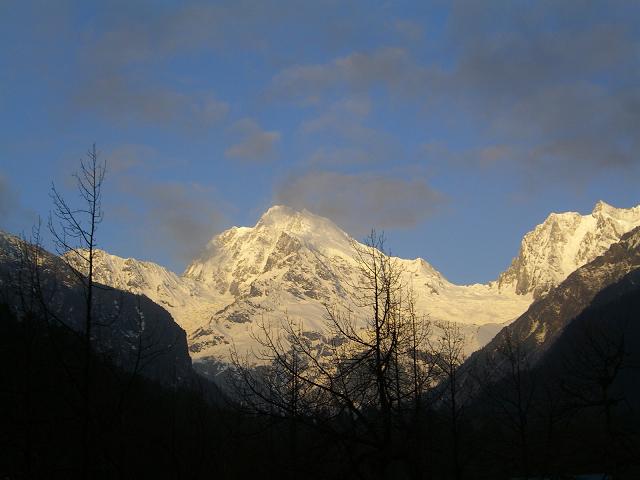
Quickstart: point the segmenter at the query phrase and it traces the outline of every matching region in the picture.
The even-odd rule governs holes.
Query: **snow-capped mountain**
[[[208,254],[192,263],[185,272],[186,278],[211,287],[225,304],[189,335],[194,356],[220,356],[220,349],[228,350],[231,340],[240,349],[251,348],[253,341],[249,334],[253,320],[263,317],[277,319],[287,315],[304,320],[305,329],[319,331],[325,330],[325,305],[346,305],[353,296],[352,285],[358,283],[358,264],[355,258],[354,240],[329,220],[305,211],[296,211],[279,205],[268,210],[253,228],[232,228],[212,240],[207,249]],[[530,303],[531,297],[485,285],[459,286],[452,284],[422,258],[412,260],[394,259],[403,271],[404,283],[412,286],[416,294],[418,312],[429,315],[433,321],[456,321],[467,324],[471,340],[470,348],[479,348],[480,342],[476,337],[480,326],[486,326],[479,335],[492,336],[487,330],[497,331],[497,325],[515,319]]]
[[[531,365],[537,363],[554,344],[569,324],[587,307],[605,303],[620,295],[638,288],[640,281],[640,227],[622,236],[620,240],[612,245],[601,255],[570,274],[563,282],[551,289],[545,297],[533,303],[525,313],[497,334],[493,340],[469,358],[465,368],[481,367],[486,363],[487,357],[494,358],[507,341],[517,341],[521,353]],[[498,366],[498,362],[494,361],[489,363],[493,370]]]
[[[358,269],[352,238],[329,220],[306,211],[298,211],[282,206],[274,206],[263,215],[254,227],[234,227],[212,238],[201,256],[191,263],[181,277],[153,263],[121,258],[103,252],[97,257],[96,276],[100,282],[146,295],[169,310],[176,320],[188,333],[191,354],[196,361],[228,361],[232,344],[241,352],[256,347],[252,334],[257,320],[279,321],[286,315],[303,321],[305,330],[321,332],[326,329],[325,305],[346,305],[353,294],[351,285],[358,282]],[[471,352],[483,346],[506,324],[517,318],[529,307],[535,296],[541,296],[577,268],[601,254],[625,233],[640,224],[640,206],[630,209],[617,209],[600,201],[589,216],[576,213],[551,214],[547,220],[524,237],[519,255],[499,279],[488,284],[454,285],[422,258],[413,260],[395,259],[403,271],[403,283],[412,286],[417,298],[417,311],[435,321],[453,321],[462,324],[469,340],[467,350]]]
[[[101,250],[96,250],[94,260],[94,277],[97,282],[119,289],[145,295],[169,311],[184,329],[188,332],[199,326],[198,319],[216,305],[215,296],[209,288],[184,276],[180,276],[155,263],[128,258],[124,259]],[[84,268],[77,255],[68,255],[66,260],[75,268],[80,271]]]
[[[575,212],[553,213],[540,225],[524,236],[519,253],[510,266],[499,278],[498,283],[503,288],[514,289],[519,294],[533,293],[535,298],[539,298],[561,282],[576,269],[590,262],[603,253],[625,233],[640,225],[640,205],[629,209],[616,208],[599,200],[590,215],[581,215]]]

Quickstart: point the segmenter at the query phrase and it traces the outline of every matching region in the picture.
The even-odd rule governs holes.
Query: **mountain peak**
[[[290,222],[293,219],[300,216],[308,216],[309,212],[305,210],[300,211],[285,205],[274,205],[267,210],[260,218],[257,225],[270,225]]]
[[[640,205],[629,208],[617,208],[601,200],[596,203],[592,212],[592,216],[600,218],[603,217],[609,217],[618,222],[630,222],[635,224],[638,218],[640,218]]]
[[[600,201],[597,201],[593,209],[592,214],[596,214],[602,212],[608,212],[616,210],[620,210],[607,203],[602,200],[598,200]]]
[[[280,205],[275,205],[268,209],[260,218],[255,227],[259,231],[266,229],[276,231],[283,232],[304,238],[308,241],[313,242],[325,243],[334,241],[343,242],[348,241],[348,235],[329,219],[315,214],[305,209],[297,210],[288,206]]]
[[[629,209],[614,207],[603,201],[598,201],[590,215],[582,215],[576,212],[554,213],[523,238],[519,254],[513,261],[509,269],[502,274],[498,281],[500,285],[513,285],[518,293],[533,292],[536,297],[543,295],[566,278],[571,272],[588,263],[603,253],[625,233],[640,225],[640,205]]]

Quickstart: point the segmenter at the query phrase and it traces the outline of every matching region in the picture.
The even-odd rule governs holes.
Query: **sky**
[[[117,255],[154,261],[180,273],[213,235],[233,225],[251,226],[273,204],[285,204],[330,218],[354,237],[363,238],[372,227],[385,232],[390,253],[407,258],[423,257],[455,283],[485,282],[496,278],[516,256],[522,236],[552,212],[575,211],[589,213],[598,199],[625,208],[640,204],[640,2],[620,1],[307,1],[238,0],[226,2],[172,1],[4,1],[0,2],[0,228],[16,234],[27,233],[40,217],[45,224],[51,208],[51,182],[75,202],[72,174],[93,142],[107,166],[103,195],[104,219],[98,233],[99,246]]]

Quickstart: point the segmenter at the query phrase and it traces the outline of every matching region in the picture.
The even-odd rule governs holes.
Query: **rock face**
[[[624,234],[640,225],[640,206],[629,209],[618,209],[600,201],[595,206],[591,214],[583,216],[578,213],[570,212],[559,214],[553,213],[540,225],[524,236],[519,253],[510,266],[498,279],[499,288],[515,289],[518,294],[532,293],[535,298],[540,298],[578,268],[590,262],[603,253]]]
[[[640,226],[632,231],[623,235],[619,242],[612,245],[603,254],[587,264],[579,268],[553,289],[543,298],[533,303],[527,311],[511,324],[498,333],[485,347],[470,357],[466,366],[481,365],[487,357],[495,356],[495,352],[503,345],[507,337],[517,340],[531,365],[537,363],[554,344],[567,325],[598,298],[604,298],[601,292],[613,285],[620,285],[616,290],[625,291],[629,284],[637,284],[640,280]],[[615,292],[607,292],[608,299]]]
[[[280,321],[286,315],[303,321],[305,331],[324,332],[327,327],[325,316],[327,305],[349,305],[354,293],[353,285],[359,282],[353,239],[329,220],[306,211],[296,211],[284,206],[274,206],[263,215],[254,227],[234,227],[213,238],[201,256],[190,264],[181,277],[153,263],[121,258],[102,252],[97,257],[96,276],[103,283],[147,296],[168,310],[180,325],[187,331],[190,353],[198,366],[228,361],[232,345],[241,353],[258,347],[252,335],[257,320]],[[460,323],[468,339],[467,353],[483,346],[504,326],[524,313],[535,298],[540,298],[577,268],[596,258],[625,233],[640,224],[640,206],[628,210],[614,208],[600,201],[589,216],[575,213],[554,214],[524,237],[520,253],[506,272],[490,284],[454,285],[423,259],[393,259],[403,271],[403,283],[412,286],[417,298],[417,311],[435,321],[451,321]]]
[[[94,318],[93,343],[96,350],[124,369],[137,368],[136,372],[166,384],[187,382],[192,374],[192,366],[184,330],[176,324],[169,313],[146,296],[131,292],[133,283],[107,287],[105,280],[115,280],[113,275],[107,276],[102,268],[94,293],[93,312]],[[83,331],[85,307],[83,291],[76,272],[59,257],[39,249],[39,281],[35,282],[29,273],[33,271],[32,262],[25,262],[24,248],[35,249],[16,237],[0,232],[0,284],[2,295],[0,301],[12,307],[19,316],[26,312],[38,312],[45,318],[42,303],[46,304],[47,317],[57,326],[61,323],[75,331]],[[35,285],[39,285],[43,294],[37,298],[30,295]],[[102,266],[107,257],[101,255]],[[126,276],[126,270],[121,275]]]

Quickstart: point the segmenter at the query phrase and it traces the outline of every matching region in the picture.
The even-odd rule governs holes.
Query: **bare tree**
[[[81,382],[82,388],[82,443],[83,447],[81,471],[82,478],[88,478],[91,464],[91,388],[92,366],[92,339],[94,323],[94,257],[97,244],[97,229],[103,219],[102,202],[102,186],[106,171],[106,162],[99,160],[95,143],[80,164],[80,169],[74,176],[80,199],[80,206],[72,206],[52,183],[51,196],[53,203],[53,208],[48,224],[58,252],[62,258],[74,258],[77,263],[86,266],[86,269],[78,270],[71,268],[70,271],[74,272],[84,292],[85,312],[83,329],[83,369]]]
[[[413,472],[414,478],[430,478],[432,465],[430,461],[432,432],[432,423],[431,419],[433,398],[429,398],[429,393],[434,391],[436,387],[443,377],[443,372],[440,365],[438,352],[432,341],[433,327],[429,318],[425,315],[419,316],[416,310],[414,290],[409,288],[406,304],[406,345],[403,350],[408,360],[407,390],[411,406],[411,414],[407,416],[405,430],[411,434],[414,454],[412,461],[414,467]]]
[[[520,452],[520,473],[527,479],[529,475],[530,427],[533,415],[536,410],[536,390],[537,384],[530,358],[530,352],[520,334],[514,329],[506,328],[501,335],[497,350],[487,355],[485,364],[481,366],[483,374],[476,379],[481,389],[489,400],[492,407],[500,420],[500,424],[512,433],[517,438],[509,438],[508,443],[517,445]]]
[[[23,475],[27,478],[31,478],[36,475],[35,449],[34,445],[35,441],[34,428],[37,421],[34,417],[36,398],[41,392],[37,382],[38,375],[37,362],[38,351],[42,348],[42,329],[37,287],[38,265],[40,261],[41,250],[40,245],[40,230],[39,225],[33,228],[30,240],[24,237],[18,242],[18,262],[15,269],[9,272],[8,278],[0,278],[0,283],[4,284],[3,296],[11,297],[18,296],[16,313],[22,327],[17,336],[10,341],[20,341],[21,359],[17,360],[22,369],[21,384],[12,394],[19,396],[22,414],[19,420],[20,429],[24,439],[20,446],[23,453]],[[8,305],[13,303],[10,298],[1,298]],[[16,436],[16,442],[20,442],[20,437]]]
[[[638,367],[631,364],[627,333],[629,326],[629,317],[616,318],[615,314],[611,314],[611,318],[606,320],[600,316],[585,319],[574,327],[574,348],[565,355],[563,368],[567,375],[561,382],[563,391],[567,395],[571,409],[578,412],[591,410],[596,412],[603,418],[604,434],[602,449],[605,467],[615,475],[617,466],[617,458],[627,448],[622,443],[624,439],[620,426],[616,425],[614,414],[617,408],[625,405],[626,401],[624,389],[616,388],[616,383],[622,375],[624,370]]]
[[[449,411],[449,420],[452,442],[451,448],[452,460],[452,467],[456,480],[462,478],[462,467],[460,455],[461,447],[461,438],[460,425],[464,407],[463,399],[461,395],[461,387],[459,375],[459,371],[465,359],[464,349],[466,341],[464,334],[458,324],[451,322],[442,322],[437,325],[440,331],[438,350],[440,367],[446,382],[446,390],[444,394],[444,399]]]
[[[419,412],[424,391],[433,386],[439,365],[428,341],[429,323],[416,313],[412,292],[402,281],[403,271],[398,261],[386,254],[383,236],[372,232],[363,245],[353,242],[354,252],[358,267],[358,280],[353,283],[349,302],[342,305],[326,305],[327,330],[323,333],[305,331],[302,323],[288,318],[276,326],[260,323],[256,339],[261,347],[253,356],[263,367],[251,369],[250,361],[234,356],[236,368],[236,383],[245,386],[241,391],[244,404],[262,413],[295,416],[316,428],[323,428],[336,438],[361,445],[360,451],[369,452],[369,466],[375,464],[377,468],[386,468],[395,453],[392,445],[395,432],[406,431],[407,419]],[[359,460],[354,458],[354,468],[358,468]]]
[[[288,458],[285,464],[292,478],[299,478],[300,468],[298,444],[300,440],[300,426],[320,420],[316,414],[324,409],[327,396],[315,386],[315,378],[307,355],[301,351],[310,352],[313,348],[310,339],[305,336],[301,324],[294,322],[286,313],[282,324],[275,325],[262,319],[256,323],[257,330],[251,333],[258,346],[256,350],[241,356],[233,346],[232,352],[232,361],[235,366],[236,375],[231,377],[231,385],[239,400],[244,413],[257,414],[268,418],[270,425],[279,427],[283,426],[288,436],[286,447]]]

